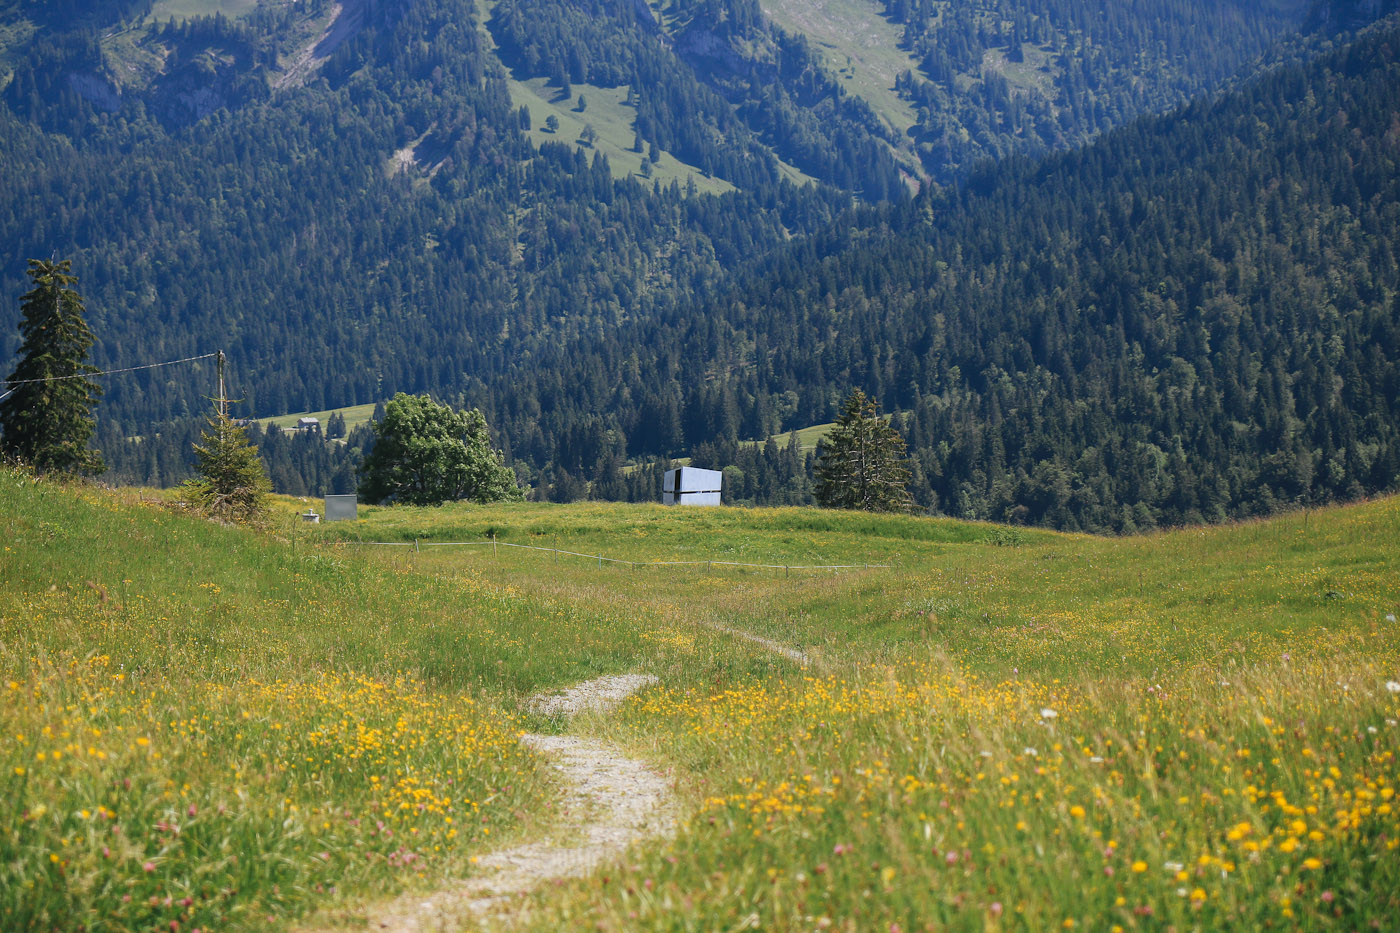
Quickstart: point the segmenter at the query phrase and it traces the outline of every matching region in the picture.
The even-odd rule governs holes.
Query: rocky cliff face
[[[758,16],[747,22],[710,7],[701,7],[673,36],[674,51],[706,82],[723,90],[727,84],[737,79],[746,82],[756,79],[773,80],[778,77],[780,53],[774,38],[771,24]]]
[[[65,77],[69,88],[97,108],[109,112],[117,112],[121,106],[121,94],[106,79],[95,74],[89,73],[71,72]]]

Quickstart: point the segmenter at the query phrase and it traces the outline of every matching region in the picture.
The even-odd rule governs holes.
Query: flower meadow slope
[[[774,553],[795,563],[850,563],[868,548],[899,548],[897,572],[847,575],[598,573],[584,565],[554,564],[544,581],[525,557],[505,568],[514,586],[609,601],[617,613],[747,629],[807,650],[811,667],[777,666],[763,675],[670,681],[633,699],[602,730],[637,752],[675,765],[692,808],[679,836],[592,878],[536,896],[533,928],[702,930],[1141,929],[1392,929],[1400,910],[1400,624],[1400,500],[1388,499],[1343,509],[1283,516],[1275,520],[1122,539],[1050,536],[975,526],[922,543],[892,527],[855,543],[835,516],[829,534],[802,535],[803,516],[758,512],[674,519],[671,534],[651,524],[644,550],[615,552],[628,558],[680,546],[720,553]],[[490,511],[473,516],[504,534],[538,520]],[[577,550],[604,547],[590,523]],[[625,512],[616,521],[650,522],[646,512]]]
[[[1400,498],[1240,525],[1109,540],[921,519],[793,510],[684,510],[591,504],[366,510],[363,522],[247,533],[174,514],[134,493],[59,486],[0,471],[0,929],[285,930],[307,915],[471,875],[474,858],[510,840],[543,838],[560,791],[546,764],[520,745],[519,734],[563,727],[522,707],[522,698],[607,673],[649,673],[660,679],[616,710],[572,722],[675,774],[684,818],[677,837],[636,847],[619,865],[535,893],[519,924],[541,929],[671,930],[1174,929],[1389,929],[1400,912],[1400,624]],[[548,548],[359,548],[344,541],[490,540]],[[777,565],[855,565],[849,573],[720,568],[720,559]],[[636,569],[550,553],[554,549],[642,561]],[[802,663],[734,633],[752,633],[793,650]],[[695,559],[687,569],[645,562]]]
[[[719,691],[659,691],[630,703],[620,729],[638,745],[668,746],[698,774],[699,805],[672,849],[655,853],[616,877],[580,885],[541,926],[586,921],[611,929],[968,929],[1297,927],[1387,928],[1400,906],[1400,803],[1394,798],[1400,777],[1400,684],[1385,682],[1381,665],[1354,660],[1238,671],[1228,683],[1196,673],[1162,686],[1142,679],[1113,683],[983,679],[944,660],[867,668]]]
[[[245,532],[178,515],[133,493],[54,485],[18,472],[0,471],[0,898],[0,930],[275,930],[312,910],[439,884],[470,869],[473,857],[531,829],[554,795],[552,770],[519,743],[518,696],[579,680],[583,671],[667,665],[667,644],[642,641],[631,626],[573,606],[523,597],[511,587],[459,569],[442,576],[366,561],[297,538],[291,524],[269,534]]]
[[[297,915],[313,900],[336,897],[340,889],[394,888],[415,882],[514,822],[513,810],[538,804],[542,787],[535,761],[519,746],[511,720],[460,697],[444,702],[411,678],[382,681],[328,676],[308,682],[176,682],[121,672],[108,656],[59,656],[34,660],[28,674],[10,674],[0,707],[9,734],[3,750],[7,787],[4,837],[0,837],[0,912],[7,929],[223,929],[231,924],[255,928]]]

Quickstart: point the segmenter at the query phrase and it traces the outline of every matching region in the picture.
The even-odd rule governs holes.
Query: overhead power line
[[[0,385],[6,385],[13,386],[30,383],[56,381],[79,378],[86,378],[124,373],[150,369],[207,359],[219,356],[219,351],[186,358],[105,371],[28,379],[18,380],[6,380],[0,381]]]

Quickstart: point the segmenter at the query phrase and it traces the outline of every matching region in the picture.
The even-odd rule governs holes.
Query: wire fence
[[[454,541],[444,542],[415,539],[410,542],[357,541],[351,540],[336,542],[345,545],[412,548],[418,554],[423,548],[444,547],[490,547],[495,555],[501,547],[554,554],[556,559],[561,555],[595,561],[600,567],[605,563],[629,566],[633,569],[693,566],[703,566],[710,570],[716,567],[781,570],[788,574],[795,570],[816,571],[844,571],[878,569],[892,569],[888,564],[855,564],[833,565],[752,563],[726,560],[696,560],[636,561],[606,556],[600,553],[592,554],[559,548],[511,543],[492,539],[476,541]]]

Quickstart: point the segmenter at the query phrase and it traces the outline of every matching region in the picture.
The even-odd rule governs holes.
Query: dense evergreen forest
[[[888,16],[903,27],[903,42],[922,67],[901,77],[900,87],[918,106],[918,124],[914,132],[925,165],[946,179],[984,159],[1077,145],[1139,114],[1167,110],[1230,78],[1244,64],[1293,31],[1313,7],[1304,0],[1144,0],[1122,4],[1083,3],[1078,0],[976,0],[952,4],[939,0],[882,0]]]
[[[916,457],[915,495],[922,505],[951,515],[1117,530],[1264,512],[1289,503],[1326,501],[1394,487],[1400,464],[1400,34],[1393,25],[1312,63],[1282,67],[1237,93],[1115,131],[1084,150],[1039,161],[1009,160],[976,174],[961,188],[846,216],[829,230],[752,263],[733,290],[700,308],[627,324],[603,341],[534,360],[470,396],[488,408],[518,457],[587,473],[614,454],[601,439],[614,438],[628,456],[689,453],[702,467],[754,462],[737,440],[831,419],[844,389],[859,385],[890,409]]]
[[[654,9],[620,0],[500,0],[479,8],[464,0],[373,0],[320,68],[295,82],[289,64],[320,28],[332,4],[265,1],[250,16],[151,23],[150,2],[0,2],[0,224],[0,289],[17,296],[25,257],[56,254],[73,258],[105,368],[227,350],[241,415],[324,409],[422,390],[485,409],[521,478],[544,497],[652,498],[668,456],[728,467],[734,502],[807,502],[812,458],[790,442],[739,443],[830,419],[841,394],[858,384],[882,400],[914,450],[919,504],[953,514],[1117,530],[1359,494],[1394,482],[1394,352],[1394,189],[1381,181],[1389,168],[1385,43],[1286,68],[1221,100],[1130,126],[1073,155],[974,167],[980,158],[1063,148],[1232,80],[1275,40],[1293,38],[1275,58],[1303,60],[1386,5],[1146,1],[1087,18],[1058,0],[886,5],[922,64],[899,82],[920,116],[912,138],[901,138],[826,70],[819,50],[767,22],[754,0],[677,0]],[[200,363],[109,378],[98,433],[116,481],[174,483],[186,476],[212,374]],[[534,77],[568,100],[580,87],[625,88],[638,150],[663,151],[732,190],[718,195],[618,172],[600,152],[571,140],[531,143],[532,116],[511,95]],[[364,435],[333,444],[272,431],[259,437],[280,490],[310,494],[348,489]],[[16,348],[14,303],[0,304],[0,361]],[[794,185],[781,162],[816,181]]]

